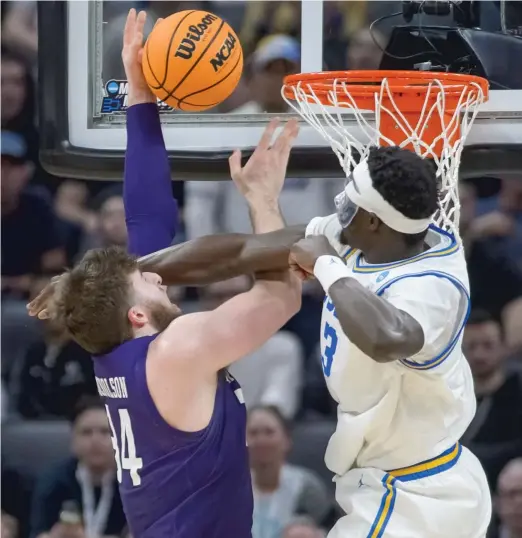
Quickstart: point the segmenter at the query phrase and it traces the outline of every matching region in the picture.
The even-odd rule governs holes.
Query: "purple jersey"
[[[253,503],[246,437],[246,411],[239,385],[230,375],[223,372],[219,377],[213,414],[209,424],[203,431],[192,433],[180,431],[167,424],[156,409],[147,386],[145,366],[149,345],[156,336],[149,336],[128,341],[109,354],[93,359],[98,390],[105,401],[113,438],[121,497],[131,532],[134,538],[249,538],[251,534]]]

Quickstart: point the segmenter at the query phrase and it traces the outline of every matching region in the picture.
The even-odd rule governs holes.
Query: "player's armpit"
[[[343,330],[352,343],[368,356],[378,362],[390,362],[413,356],[424,347],[424,334],[421,325],[411,316],[362,286],[359,282],[352,278],[344,278],[335,282],[329,287],[328,294],[335,307],[336,314]]]
[[[139,260],[141,270],[158,273],[166,285],[203,285],[228,279],[243,274],[252,274],[256,272],[287,269],[289,252],[292,245],[304,236],[306,225],[298,225],[269,233],[256,235],[242,234],[226,234],[202,237],[151,254]]]
[[[216,372],[257,349],[282,327],[300,309],[301,299],[301,285],[295,278],[287,272],[284,278],[258,280],[250,291],[236,296],[212,311],[185,315],[174,321],[155,341],[155,355],[162,360],[174,359],[176,363],[173,368],[183,370],[186,365],[190,374]]]

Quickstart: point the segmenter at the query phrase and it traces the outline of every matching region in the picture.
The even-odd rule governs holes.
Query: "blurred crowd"
[[[2,462],[1,537],[98,538],[128,535],[115,481],[113,450],[104,407],[98,398],[89,356],[56,327],[27,317],[25,305],[52,277],[91,248],[127,244],[121,183],[73,181],[48,175],[38,161],[38,131],[35,108],[38,89],[35,78],[37,51],[36,1],[2,2],[1,112],[2,324]],[[478,412],[462,440],[483,462],[494,497],[495,516],[491,527],[491,538],[522,538],[522,170],[519,177],[487,177],[460,184],[461,226],[470,275],[473,309],[464,334],[464,350],[474,375]],[[324,384],[319,349],[319,332],[323,290],[312,281],[304,290],[302,311],[260,349],[230,368],[242,385],[249,411],[248,436],[255,497],[254,538],[321,538],[338,516],[330,474],[323,465],[324,448],[335,426],[336,408]],[[283,77],[300,69],[300,2],[164,2],[104,2],[108,25],[114,27],[115,70],[122,70],[117,64],[124,13],[132,5],[149,9],[158,17],[181,9],[202,7],[226,18],[237,31],[249,60],[239,88],[220,110],[233,113],[283,112],[287,109],[279,94]],[[325,60],[329,69],[377,68],[382,52],[367,30],[371,20],[396,8],[396,2],[326,2],[325,7]],[[222,232],[249,232],[248,209],[231,182],[203,182],[173,183],[173,190],[182,210],[181,230],[176,241]],[[281,197],[281,209],[289,225],[334,212],[333,198],[343,181],[288,178]],[[187,311],[210,309],[252,285],[246,276],[200,289],[170,289],[173,298]],[[66,535],[58,522],[69,521]]]

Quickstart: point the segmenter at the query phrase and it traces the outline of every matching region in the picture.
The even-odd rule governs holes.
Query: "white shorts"
[[[491,497],[485,474],[480,463],[472,453],[458,443],[438,457],[414,466],[394,471],[386,472],[373,468],[363,468],[353,469],[336,480],[336,499],[346,513],[336,524],[327,538],[484,538],[491,518]]]

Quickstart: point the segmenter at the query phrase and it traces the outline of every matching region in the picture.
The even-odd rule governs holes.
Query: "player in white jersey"
[[[337,215],[312,220],[306,230],[306,237],[292,249],[291,262],[300,272],[317,277],[326,292],[321,326],[321,349],[324,374],[331,395],[338,403],[338,426],[328,445],[325,462],[336,475],[336,498],[347,514],[338,521],[328,538],[484,538],[491,515],[491,500],[486,478],[479,461],[458,442],[475,414],[475,399],[470,369],[461,349],[462,333],[470,308],[468,275],[462,246],[456,237],[431,224],[438,207],[437,179],[431,164],[413,153],[395,148],[375,148],[355,169],[343,192],[336,199]]]

